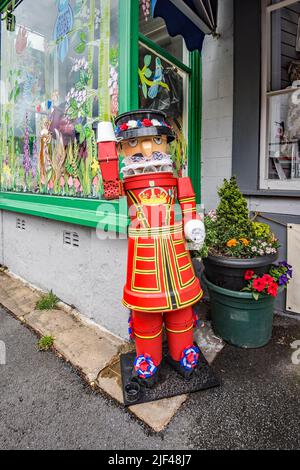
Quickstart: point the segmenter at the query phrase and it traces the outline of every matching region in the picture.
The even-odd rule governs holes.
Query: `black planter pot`
[[[221,256],[209,256],[203,260],[206,278],[211,282],[217,286],[235,291],[239,291],[245,287],[247,283],[244,279],[244,274],[246,270],[252,270],[258,275],[262,275],[268,271],[271,266],[278,258],[278,254],[267,255],[255,258],[244,259],[223,257]]]

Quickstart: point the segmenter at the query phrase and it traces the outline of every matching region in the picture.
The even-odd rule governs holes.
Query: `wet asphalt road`
[[[214,368],[223,381],[222,387],[193,394],[181,408],[165,431],[159,434],[151,432],[128,412],[100,394],[90,390],[72,368],[50,352],[39,352],[36,347],[37,337],[6,312],[0,308],[0,339],[6,344],[6,365],[0,365],[0,449],[149,449],[153,450],[206,449],[300,449],[300,365],[292,365],[290,343],[300,339],[300,322],[277,317],[273,340],[267,347],[257,350],[245,350],[226,346],[216,359]]]

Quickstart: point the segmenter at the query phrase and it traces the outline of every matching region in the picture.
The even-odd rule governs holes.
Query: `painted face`
[[[125,178],[143,173],[173,172],[171,156],[167,154],[168,147],[167,136],[148,136],[146,137],[141,137],[133,139],[129,139],[120,143],[120,153],[125,157],[123,162],[125,166],[123,167],[122,171]]]
[[[167,153],[168,144],[166,136],[148,136],[146,137],[141,137],[124,141],[121,144],[121,151],[123,155],[127,158],[133,157],[137,155],[142,155],[146,159],[150,160],[155,152],[163,153]]]

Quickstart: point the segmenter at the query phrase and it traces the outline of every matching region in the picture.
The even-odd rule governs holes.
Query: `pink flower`
[[[63,176],[60,178],[60,186],[63,187],[65,183],[65,180]]]
[[[93,180],[93,185],[96,186],[98,185],[99,180],[98,176],[95,176]]]
[[[79,182],[78,178],[75,178],[74,184],[76,192],[78,192],[78,191],[80,187],[80,180]]]
[[[73,178],[70,176],[68,180],[68,186],[71,188],[73,185]]]

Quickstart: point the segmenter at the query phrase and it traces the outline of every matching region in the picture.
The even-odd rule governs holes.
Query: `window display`
[[[265,5],[264,27],[263,38],[264,48],[262,66],[263,64],[263,88],[265,92],[263,96],[262,119],[262,156],[264,160],[261,166],[261,187],[268,189],[300,189],[300,62],[299,41],[300,1],[284,2],[273,2],[270,6]]]
[[[118,0],[26,0],[15,9],[16,23],[15,32],[10,32],[3,26],[1,33],[1,117],[0,154],[2,159],[1,190],[90,198],[99,198],[102,194],[102,181],[98,163],[95,137],[93,126],[100,120],[107,120],[118,114]]]

